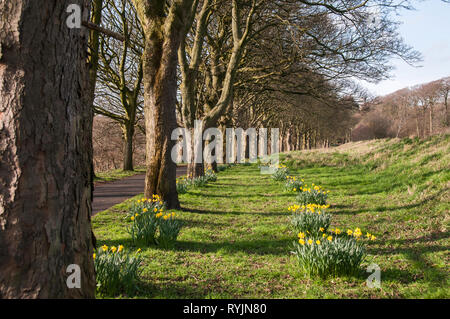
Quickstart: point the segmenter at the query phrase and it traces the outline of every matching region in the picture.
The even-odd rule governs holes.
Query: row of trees
[[[450,124],[450,115],[448,107],[448,103],[450,88],[450,77],[419,85],[402,89],[386,96],[376,98],[364,104],[360,112],[357,116],[358,124],[352,134],[353,140],[392,137],[424,137],[445,132],[448,132]]]
[[[192,1],[192,5],[185,13],[180,43],[177,53],[179,65],[177,76],[176,121],[177,125],[193,130],[194,120],[202,120],[204,128],[233,126],[250,127],[280,127],[283,150],[313,147],[348,140],[351,127],[354,123],[352,116],[357,109],[356,91],[347,79],[352,76],[376,81],[385,78],[390,68],[385,60],[390,56],[396,54],[411,62],[418,60],[418,54],[402,43],[395,31],[397,25],[388,18],[388,13],[406,5],[375,1],[370,4],[355,1],[343,4],[310,3],[306,1]],[[104,37],[103,41],[117,42],[110,51],[119,58],[129,42],[138,48],[130,58],[123,63],[116,62],[113,71],[101,72],[102,81],[108,83],[120,78],[121,65],[135,65],[134,70],[138,70],[140,49],[145,46],[142,31],[136,22],[136,11],[129,9],[131,0],[117,0],[106,2],[105,9],[109,18],[102,25],[124,35],[124,42]],[[124,148],[131,149],[132,140],[127,132],[132,132],[133,121],[126,121],[130,113],[121,96],[122,88],[98,87],[100,97],[96,106],[96,112],[119,121],[124,128]],[[198,176],[204,173],[203,164],[195,164],[190,160],[189,175]],[[123,169],[132,169],[131,153],[124,152]],[[134,72],[128,82],[136,84],[139,73]],[[131,114],[143,114],[142,108],[138,105]],[[376,4],[381,8],[375,16],[372,9]],[[115,12],[116,19],[111,18],[111,11]]]
[[[92,258],[93,244],[90,220],[92,193],[92,125],[93,111],[112,117],[122,126],[125,138],[130,140],[142,110],[145,126],[147,173],[145,195],[159,194],[170,208],[180,207],[176,187],[176,164],[171,161],[172,131],[179,125],[192,129],[192,119],[202,119],[204,128],[222,126],[245,117],[251,123],[283,127],[285,145],[306,147],[329,140],[340,126],[336,118],[346,120],[354,105],[348,78],[353,77],[374,80],[385,78],[389,69],[387,61],[393,54],[411,62],[418,60],[418,54],[403,43],[396,32],[397,24],[391,20],[392,11],[409,6],[408,1],[378,0],[320,1],[298,0],[132,0],[97,0],[43,1],[5,0],[0,3],[0,95],[1,177],[0,202],[0,297],[94,297],[95,284]],[[83,7],[83,24],[91,29],[69,29],[65,24],[69,3]],[[80,266],[81,289],[71,289],[66,285],[67,267],[72,264]],[[202,174],[202,165],[189,165],[191,175]],[[374,17],[374,8],[380,9]]]

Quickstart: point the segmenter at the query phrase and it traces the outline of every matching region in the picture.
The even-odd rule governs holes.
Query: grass
[[[103,172],[96,172],[96,176],[94,178],[94,182],[108,182],[122,179],[123,178],[131,176],[138,174],[143,174],[147,170],[143,167],[138,167],[131,171],[125,171],[121,169],[105,171]]]
[[[283,183],[274,181],[268,175],[261,175],[256,166],[236,166],[218,174],[218,180],[201,188],[192,189],[179,197],[184,209],[178,212],[185,224],[175,248],[168,251],[155,246],[143,248],[143,277],[136,297],[141,298],[449,298],[449,197],[450,135],[421,140],[383,140],[350,144],[330,150],[295,152],[280,155],[293,174],[303,177],[308,184],[316,183],[331,191],[329,198],[333,220],[331,227],[350,228],[360,227],[376,235],[378,240],[367,244],[370,257],[364,264],[360,275],[346,278],[308,279],[300,272],[294,256],[290,254],[291,244],[296,237],[289,227],[287,207],[295,202],[295,194],[283,191]],[[93,217],[93,226],[99,244],[133,246],[126,231],[124,218],[128,205],[139,196]],[[381,267],[381,289],[369,289],[365,283],[368,274],[364,270],[372,261]]]

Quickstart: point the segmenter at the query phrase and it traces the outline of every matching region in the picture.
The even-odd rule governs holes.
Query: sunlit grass
[[[418,143],[412,146],[403,141],[373,142],[385,149],[375,158],[374,153],[366,153],[358,159],[356,149],[343,155],[327,154],[332,165],[321,164],[322,152],[293,153],[281,156],[290,167],[291,174],[304,178],[307,184],[315,183],[331,191],[329,195],[330,211],[333,215],[332,227],[369,229],[378,239],[366,245],[371,257],[363,264],[363,268],[373,262],[381,267],[382,289],[369,289],[365,283],[367,276],[362,268],[360,276],[319,280],[308,279],[300,271],[291,247],[296,236],[290,228],[288,206],[295,203],[295,192],[284,192],[283,183],[274,181],[267,175],[261,175],[257,166],[236,166],[218,174],[218,180],[201,188],[191,189],[180,197],[183,210],[177,212],[185,223],[174,249],[166,250],[156,246],[143,247],[144,268],[140,291],[135,297],[144,298],[404,298],[413,297],[426,298],[449,298],[449,249],[448,214],[449,208],[448,137]],[[125,215],[129,201],[93,217],[93,227],[99,244],[133,246],[126,229]],[[426,164],[416,164],[429,148],[438,149],[443,155],[436,159],[427,159]],[[381,168],[380,158],[385,160],[386,166]]]

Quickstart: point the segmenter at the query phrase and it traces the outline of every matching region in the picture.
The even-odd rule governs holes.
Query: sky
[[[415,11],[403,10],[398,13],[401,14],[395,18],[403,24],[399,28],[399,32],[407,44],[420,52],[423,57],[423,61],[419,65],[423,66],[417,69],[398,59],[394,58],[390,61],[396,68],[392,71],[393,79],[382,81],[377,84],[373,84],[365,82],[359,83],[374,95],[385,95],[406,87],[418,84],[425,83],[445,77],[450,76],[450,4],[439,0],[428,0],[414,3]]]

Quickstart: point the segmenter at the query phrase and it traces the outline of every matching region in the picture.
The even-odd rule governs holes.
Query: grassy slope
[[[294,257],[289,254],[290,244],[296,238],[289,228],[287,207],[296,200],[292,194],[283,192],[282,183],[273,182],[269,176],[261,175],[255,166],[239,166],[220,173],[218,181],[180,196],[185,211],[179,212],[186,225],[182,231],[175,249],[166,251],[155,247],[144,248],[145,263],[140,297],[161,298],[322,298],[449,297],[449,236],[448,227],[450,164],[450,136],[419,141],[403,140],[376,141],[348,144],[329,151],[294,152],[281,155],[285,162],[293,168],[293,173],[304,178],[306,182],[319,184],[330,190],[331,211],[335,214],[333,226],[348,227],[360,227],[375,234],[379,238],[367,246],[372,257],[365,264],[376,262],[382,269],[382,289],[368,289],[365,284],[366,273],[356,278],[337,278],[326,280],[310,280],[298,271]],[[99,243],[132,245],[126,232],[123,217],[127,202],[94,217],[93,224]]]

